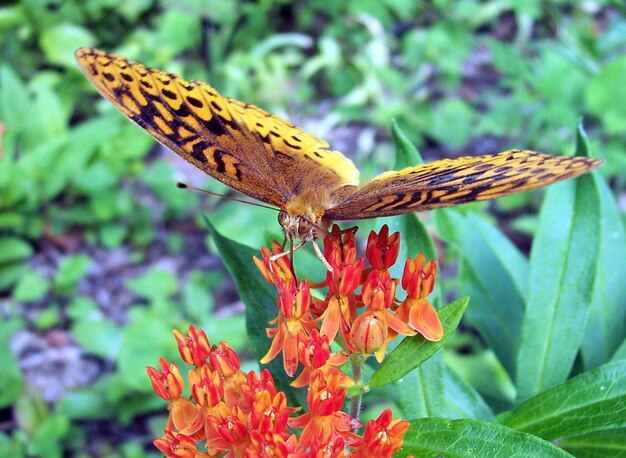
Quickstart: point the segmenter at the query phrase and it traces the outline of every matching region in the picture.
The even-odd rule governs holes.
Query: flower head
[[[402,279],[402,287],[407,291],[407,297],[400,305],[396,312],[396,316],[403,321],[408,323],[428,340],[433,341],[439,341],[443,336],[443,328],[436,311],[432,305],[426,298],[434,289],[434,285],[436,273],[436,265],[434,259],[425,264],[425,256],[421,253],[413,260],[409,258],[406,262]]]
[[[389,237],[389,228],[385,223],[378,234],[371,230],[369,235],[366,250],[366,256],[373,269],[380,270],[384,270],[388,269],[395,264],[399,253],[400,243],[400,235],[397,231]]]
[[[392,457],[394,453],[402,447],[403,443],[403,437],[410,426],[409,422],[400,420],[392,420],[392,413],[390,409],[385,409],[376,420],[371,420],[367,423],[363,439],[360,440],[354,451],[349,455],[351,458]]]
[[[267,331],[267,336],[273,339],[270,348],[267,353],[261,360],[262,365],[272,361],[282,350],[283,354],[283,365],[286,372],[289,376],[294,376],[298,366],[298,349],[297,345],[298,335],[302,332],[308,334],[311,318],[309,314],[311,299],[308,282],[304,279],[297,288],[294,280],[286,284],[279,280],[278,286],[278,317],[271,323],[276,323],[277,327]]]

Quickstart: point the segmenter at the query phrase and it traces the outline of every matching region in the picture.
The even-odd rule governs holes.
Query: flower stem
[[[353,419],[358,420],[361,411],[362,399],[363,392],[361,389],[358,394],[354,395],[351,400],[350,415]],[[361,385],[362,379],[362,372],[361,365],[362,361],[352,361],[353,374],[353,378],[357,386]]]

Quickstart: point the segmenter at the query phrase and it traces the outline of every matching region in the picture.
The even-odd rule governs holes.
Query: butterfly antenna
[[[250,205],[273,210],[275,211],[279,211],[279,209],[274,207],[256,202],[238,198],[223,194],[214,192],[199,188],[195,186],[186,184],[186,183],[179,182],[175,185],[181,189],[188,189],[202,193],[211,195],[238,202]]]

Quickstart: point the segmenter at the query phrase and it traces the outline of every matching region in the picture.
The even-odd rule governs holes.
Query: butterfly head
[[[300,239],[304,241],[310,241],[324,238],[328,230],[328,223],[312,214],[291,214],[284,210],[279,212],[278,219],[280,225],[282,226],[288,239]]]
[[[326,236],[330,222],[326,221],[323,217],[324,211],[328,204],[328,193],[322,188],[306,188],[303,192],[294,196],[288,201],[283,209],[279,212],[278,219],[279,223],[283,228],[287,237],[292,240],[297,239],[308,241],[322,239]]]

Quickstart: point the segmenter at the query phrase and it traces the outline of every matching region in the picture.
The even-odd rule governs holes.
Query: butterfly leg
[[[294,247],[293,242],[291,238],[289,239],[290,245],[289,250],[286,250],[271,256],[269,259],[270,273],[274,276],[273,268],[272,267],[272,263],[281,258],[287,255],[290,255],[290,268],[291,272],[295,278],[297,278],[294,267],[293,262],[293,253],[300,248],[306,243],[306,240],[300,240]]]
[[[333,268],[325,257],[320,248],[315,240],[312,241],[312,242],[314,250],[317,256],[324,265],[329,272],[331,273],[335,270]]]

